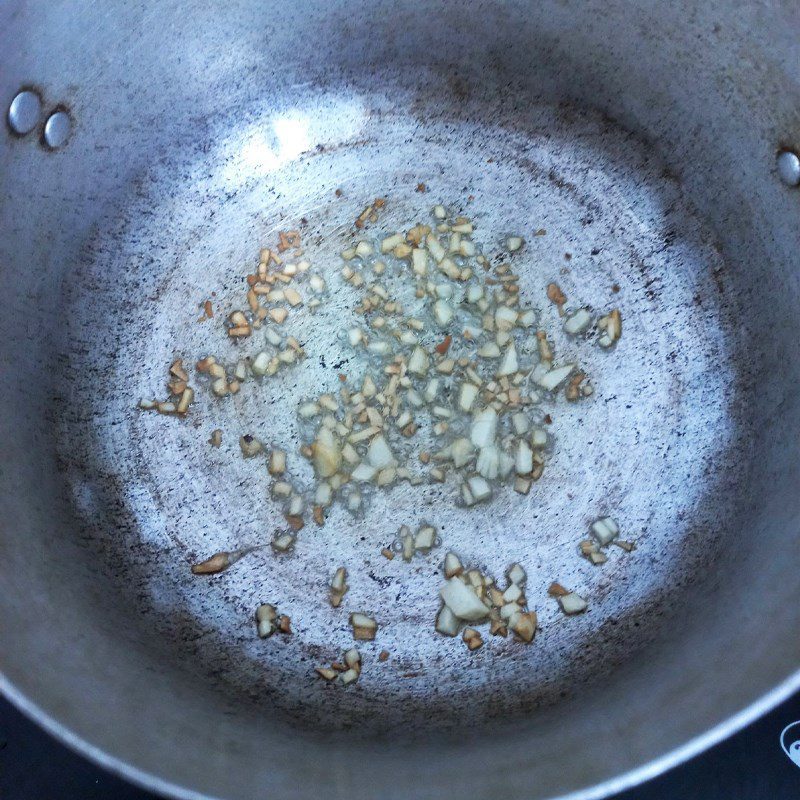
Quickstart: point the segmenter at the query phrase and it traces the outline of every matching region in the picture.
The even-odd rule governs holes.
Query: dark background
[[[639,788],[624,793],[615,800],[760,800],[800,799],[800,771],[781,750],[778,737],[785,726],[800,719],[800,692],[777,709],[706,753]],[[0,799],[10,800],[155,800],[155,796],[132,786],[70,751],[42,731],[7,702],[0,697]]]

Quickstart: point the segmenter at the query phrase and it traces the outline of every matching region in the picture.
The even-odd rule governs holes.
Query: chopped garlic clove
[[[428,273],[428,252],[421,248],[414,248],[411,253],[412,259],[412,270],[414,274],[423,277]]]
[[[428,371],[430,360],[428,355],[422,347],[417,346],[412,353],[407,364],[407,371],[412,374],[419,376],[424,376]]]
[[[507,478],[513,469],[515,461],[513,457],[504,451],[500,451],[499,464],[499,476],[504,479]]]
[[[319,414],[320,408],[317,403],[309,402],[301,405],[298,410],[299,416],[304,419],[309,419]]]
[[[181,414],[185,414],[187,411],[194,398],[194,390],[190,387],[187,386],[182,393],[176,408],[177,413]]]
[[[350,614],[350,624],[353,630],[353,635],[356,640],[374,640],[378,626],[375,620],[361,613],[355,612]]]
[[[490,480],[494,479],[498,476],[500,469],[500,450],[493,444],[481,448],[478,454],[476,465],[476,469],[481,476]]]
[[[585,332],[591,324],[592,319],[589,311],[585,308],[581,308],[566,318],[563,327],[565,332],[571,335],[576,335]]]
[[[375,480],[376,486],[386,486],[392,484],[396,478],[397,471],[393,466],[380,471]]]
[[[326,289],[326,283],[323,277],[317,274],[309,276],[309,284],[311,288],[315,293],[319,294],[323,293]]]
[[[533,376],[536,383],[543,388],[551,391],[556,389],[571,373],[575,368],[576,364],[567,364],[563,366],[549,370],[542,375],[537,376]]]
[[[509,626],[520,639],[526,643],[533,641],[536,631],[538,620],[535,612],[531,611],[527,612],[520,612],[511,619]]]
[[[460,437],[452,442],[450,449],[450,457],[454,465],[457,469],[463,467],[472,460],[474,453],[474,447],[470,441],[464,437]]]
[[[348,442],[342,446],[342,454],[344,461],[351,465],[356,465],[360,462],[360,458],[354,447]]]
[[[449,579],[463,573],[463,567],[458,557],[453,552],[448,552],[445,557],[444,566],[445,577]]]
[[[333,433],[326,427],[320,427],[315,440],[312,445],[313,461],[315,470],[318,476],[324,478],[329,477],[336,473],[341,465],[342,456],[339,442]]]
[[[377,393],[377,388],[371,376],[367,374],[364,379],[361,389],[361,394],[365,397],[372,397]]]
[[[483,645],[483,641],[480,632],[473,628],[468,627],[463,631],[462,639],[467,645],[469,650],[472,651],[479,648]]]
[[[285,451],[276,449],[271,451],[269,459],[268,468],[269,473],[274,476],[282,475],[286,469],[286,455]]]
[[[359,482],[369,482],[374,478],[378,471],[376,468],[364,462],[363,462],[355,468],[351,474],[352,479]]]
[[[448,375],[452,374],[456,363],[454,359],[444,359],[438,364],[436,368],[438,372]]]
[[[499,306],[495,312],[494,321],[496,326],[499,331],[511,331],[517,323],[518,313],[516,310],[507,306]]]
[[[247,434],[240,437],[239,442],[242,453],[245,458],[250,458],[255,456],[262,452],[263,446],[261,442],[250,434]]]
[[[403,237],[401,233],[396,233],[396,234],[389,236],[382,240],[381,245],[381,252],[385,254],[390,253],[399,245],[403,243]]]
[[[327,410],[335,412],[338,408],[338,404],[334,396],[329,394],[324,394],[319,397],[318,401],[320,405]]]
[[[315,671],[323,678],[328,681],[334,681],[338,675],[336,671],[330,668],[315,667]]]
[[[427,552],[435,545],[436,532],[435,527],[428,525],[423,525],[418,530],[414,538],[414,544],[415,550],[422,552]]]
[[[495,439],[498,419],[496,411],[490,407],[482,410],[474,416],[470,431],[470,438],[472,442],[476,447],[481,448],[493,443]]]
[[[524,586],[527,578],[526,572],[525,571],[520,564],[514,562],[508,570],[506,574],[507,579],[512,583],[519,586]]]
[[[274,549],[278,552],[286,552],[291,549],[294,544],[296,538],[293,534],[285,533],[274,538],[271,544]]]
[[[360,241],[356,246],[355,251],[355,255],[362,259],[366,258],[373,254],[373,248],[368,242],[364,241]]]
[[[284,308],[275,308],[268,311],[269,316],[274,322],[278,324],[282,324],[286,319],[288,315],[288,311]]]
[[[350,345],[354,347],[363,341],[364,336],[362,330],[358,328],[351,328],[348,332],[348,340]]]
[[[460,243],[459,250],[460,255],[467,258],[475,256],[476,252],[476,246],[472,241],[468,240],[462,239]]]
[[[450,258],[446,257],[441,260],[438,268],[449,278],[452,280],[457,280],[460,275],[460,271],[457,265]]]
[[[533,448],[541,448],[546,446],[548,439],[548,434],[543,428],[535,428],[531,433],[530,441]]]
[[[350,648],[344,653],[343,660],[347,667],[353,669],[360,671],[361,659],[360,652],[355,648]]]
[[[410,412],[404,411],[396,418],[395,422],[395,426],[399,429],[405,428],[410,423],[413,421]]]
[[[596,520],[591,526],[592,533],[601,546],[605,546],[612,542],[619,534],[619,528],[616,522],[610,516]]]
[[[507,589],[503,593],[502,597],[504,604],[507,603],[517,602],[523,594],[520,586],[515,583],[511,583]]]
[[[449,579],[440,591],[440,596],[445,604],[455,616],[466,621],[478,621],[483,619],[489,614],[489,607],[484,604],[470,587],[469,589],[457,576]]]
[[[369,464],[379,470],[396,466],[397,462],[388,444],[382,435],[377,435],[371,441],[367,453],[367,460]]]
[[[469,412],[471,409],[478,395],[479,388],[472,383],[463,383],[460,388],[458,403],[460,409],[465,412]]]
[[[517,435],[523,435],[529,430],[530,422],[527,416],[522,412],[516,412],[511,418],[514,431]]]
[[[598,327],[603,333],[598,341],[600,345],[605,348],[611,347],[621,337],[622,325],[621,314],[618,309],[614,309],[609,314],[602,317],[598,320]]]
[[[467,485],[473,503],[488,500],[492,495],[491,487],[483,477],[479,476],[473,476],[467,479]]]
[[[276,629],[277,610],[272,604],[260,604],[256,611],[257,631],[260,638],[267,638],[272,635]]]
[[[520,606],[515,602],[510,602],[503,605],[500,609],[500,618],[507,621],[512,619],[520,610]]]
[[[434,316],[438,325],[443,328],[447,326],[452,320],[454,316],[453,308],[445,300],[437,300],[434,304],[433,310]]]
[[[271,357],[267,352],[261,351],[256,355],[251,363],[251,369],[254,374],[260,376],[266,375]]]
[[[442,635],[453,637],[457,635],[460,625],[460,621],[450,609],[447,605],[443,605],[437,615],[435,625],[435,630]]]
[[[284,290],[285,299],[290,305],[290,306],[294,307],[302,303],[302,298],[298,291],[292,287],[289,287]]]
[[[323,482],[318,484],[315,491],[315,505],[326,507],[332,502],[333,496],[333,489],[329,482]]]
[[[513,339],[512,339],[509,344],[499,368],[496,374],[497,379],[498,378],[511,375],[517,372],[519,367],[515,345]]]
[[[427,248],[430,253],[438,264],[444,260],[446,255],[446,251],[434,234],[431,233],[427,236],[426,241]]]
[[[466,296],[467,303],[473,304],[477,303],[484,295],[483,288],[480,284],[471,284],[467,289]]]
[[[272,495],[279,498],[288,497],[292,494],[292,488],[290,484],[284,481],[277,481],[272,486]]]
[[[215,554],[211,557],[190,567],[193,574],[215,574],[224,571],[244,554],[240,550],[232,553],[223,551]]]
[[[343,597],[349,589],[349,587],[346,582],[347,572],[344,567],[339,567],[336,571],[330,585],[330,602],[333,607],[338,607]]]
[[[518,475],[527,475],[533,471],[533,453],[526,441],[521,439],[518,443],[515,458],[515,470]]]
[[[588,603],[580,596],[573,592],[558,597],[558,601],[563,611],[567,615],[572,615],[580,613],[586,610]]]
[[[479,348],[478,355],[484,358],[499,358],[501,355],[501,350],[496,342],[487,342]]]
[[[409,528],[405,525],[400,528],[398,535],[400,543],[403,560],[408,562],[411,561],[415,553],[414,538]]]
[[[331,590],[339,594],[344,594],[348,589],[347,582],[346,584],[347,572],[345,567],[339,567],[336,571],[330,585]]]
[[[351,668],[347,670],[341,674],[340,679],[341,683],[346,686],[357,681],[359,677],[359,671]]]

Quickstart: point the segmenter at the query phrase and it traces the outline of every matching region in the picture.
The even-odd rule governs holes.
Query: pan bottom
[[[507,717],[584,691],[655,636],[664,619],[682,614],[681,588],[697,578],[720,546],[736,511],[732,484],[743,444],[736,371],[735,294],[711,235],[651,146],[599,115],[565,106],[519,106],[507,97],[465,99],[454,111],[452,100],[307,89],[293,95],[291,107],[216,120],[202,146],[150,169],[98,231],[66,285],[70,313],[63,365],[64,411],[59,421],[58,444],[72,499],[106,570],[118,577],[120,597],[131,604],[137,636],[150,636],[165,658],[182,660],[202,687],[214,687],[240,703],[322,729],[354,727],[371,734],[460,725],[490,716]],[[519,232],[528,242],[518,262],[521,290],[553,330],[560,330],[544,287],[556,280],[574,305],[622,309],[625,333],[613,353],[556,336],[557,353],[575,353],[595,384],[595,396],[577,404],[551,403],[553,451],[543,477],[525,498],[504,489],[490,505],[459,509],[455,484],[396,487],[371,498],[366,516],[357,521],[336,507],[323,528],[301,530],[294,552],[283,557],[262,549],[210,580],[190,575],[188,565],[215,552],[266,543],[283,520],[270,499],[263,463],[241,459],[237,438],[246,432],[287,449],[293,473],[308,486],[295,416],[297,399],[339,387],[337,374],[361,369],[336,334],[352,317],[352,298],[338,280],[338,252],[349,243],[352,222],[365,204],[380,195],[388,202],[376,228],[390,233],[423,218],[437,201],[475,220],[477,240],[492,248],[499,237]],[[307,349],[305,365],[220,402],[201,391],[186,421],[137,411],[138,398],[162,395],[168,365],[178,355],[190,362],[211,352],[227,361],[246,352],[224,338],[223,313],[241,306],[243,278],[279,229],[301,226],[306,256],[335,289],[318,314],[294,313],[291,331]],[[433,632],[443,557],[447,550],[500,579],[509,563],[518,560],[528,572],[528,604],[538,612],[541,630],[532,646],[493,636],[475,653]],[[371,612],[382,624],[376,641],[359,645],[365,665],[359,684],[346,690],[314,680],[313,666],[330,663],[352,644],[347,610]],[[593,518],[614,515],[636,551],[611,550],[608,564],[593,568],[576,551]],[[414,527],[425,519],[439,528],[443,546],[409,564],[380,556],[401,523]],[[292,637],[256,638],[253,611],[263,601],[292,616]],[[590,609],[579,618],[565,618],[545,591],[554,579],[588,599]],[[338,611],[327,603],[327,583],[338,566],[348,566],[350,591]],[[200,323],[199,305],[212,296],[217,315]],[[214,428],[224,431],[219,450],[206,444]]]

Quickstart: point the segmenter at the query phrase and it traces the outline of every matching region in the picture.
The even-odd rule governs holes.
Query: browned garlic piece
[[[350,624],[353,630],[353,635],[356,640],[374,640],[378,627],[377,621],[362,613],[356,612],[350,614]]]

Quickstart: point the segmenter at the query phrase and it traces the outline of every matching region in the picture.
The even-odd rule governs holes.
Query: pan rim
[[[725,720],[680,746],[636,767],[595,785],[566,794],[552,795],[546,800],[600,800],[641,785],[684,763],[728,738],[771,711],[800,689],[800,668],[769,691]],[[20,690],[0,670],[0,693],[20,711],[63,745],[111,773],[145,790],[179,800],[227,800],[221,796],[208,794],[185,788],[138,767],[90,742],[70,729]]]

